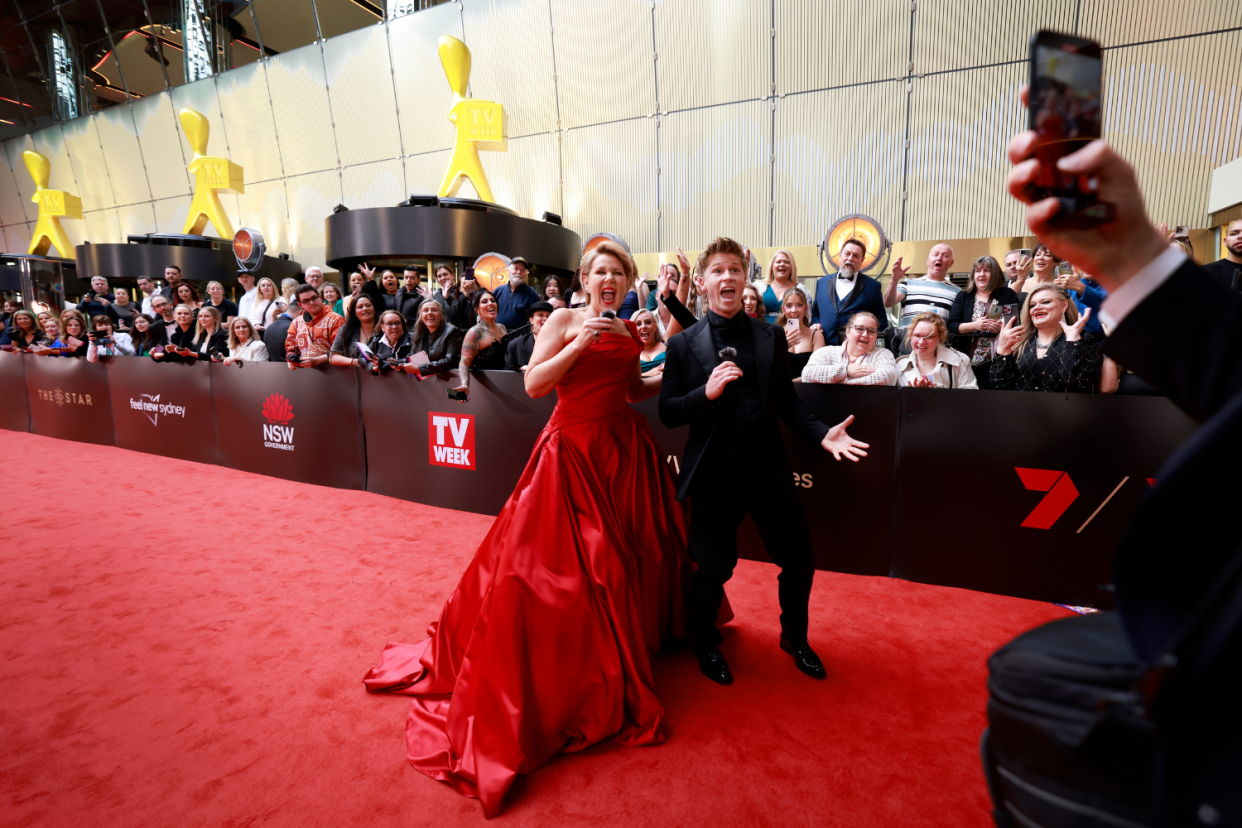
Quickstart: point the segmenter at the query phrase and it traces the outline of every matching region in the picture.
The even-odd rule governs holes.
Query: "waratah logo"
[[[262,410],[263,415],[269,422],[284,425],[294,418],[292,404],[281,394],[271,394],[265,399]]]

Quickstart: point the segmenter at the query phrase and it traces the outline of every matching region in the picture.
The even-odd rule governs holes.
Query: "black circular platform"
[[[225,284],[236,283],[238,267],[230,242],[220,238],[172,234],[153,234],[146,236],[130,236],[129,244],[80,244],[75,249],[79,278],[89,281],[92,276],[100,275],[112,279],[134,279],[146,275],[158,280],[163,280],[164,267],[178,265],[186,281],[215,281]],[[255,274],[258,278],[269,277],[278,285],[283,278],[299,278],[303,269],[298,262],[264,255],[262,264]]]
[[[577,269],[581,253],[581,240],[577,233],[558,225],[526,218],[498,205],[465,199],[430,199],[430,204],[339,211],[325,220],[326,256],[329,265],[343,272],[353,270],[358,263],[372,259],[417,258],[473,260],[488,252],[525,257],[534,267],[567,274]]]

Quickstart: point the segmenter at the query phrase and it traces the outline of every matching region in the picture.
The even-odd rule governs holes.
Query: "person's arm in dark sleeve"
[[[820,309],[818,301],[819,295],[819,287],[822,279],[827,277],[821,277],[821,279],[817,280],[813,288],[814,292],[812,298],[812,314],[810,322],[811,325],[821,324],[820,315]]]
[[[991,364],[990,375],[993,388],[997,390],[1016,390],[1020,374],[1017,365],[1015,353],[1005,355],[997,354]]]
[[[679,323],[684,331],[688,329],[698,321],[690,310],[677,298],[675,294],[671,293],[664,300],[665,305],[675,321]]]
[[[947,320],[947,325],[951,334],[959,334],[960,324],[973,320],[967,318],[967,305],[973,306],[974,294],[964,291],[960,291],[955,298]]]
[[[519,339],[515,339],[508,344],[506,349],[505,364],[506,370],[516,371],[520,370],[520,366]]]
[[[711,412],[715,403],[706,397],[706,384],[690,388],[684,369],[684,361],[692,358],[683,339],[676,337],[667,344],[665,364],[661,386],[658,409],[660,420],[666,427],[675,428],[690,424],[695,419]]]
[[[1102,367],[1102,356],[1099,349],[1099,342],[1092,336],[1084,336],[1077,343],[1066,343],[1071,349],[1072,356],[1068,363],[1069,375],[1067,379],[1067,391],[1092,394],[1098,386]]]
[[[775,408],[778,415],[790,429],[807,441],[818,446],[829,431],[829,427],[812,414],[809,409],[797,394],[789,374],[787,341],[783,330],[774,326],[772,330],[775,335],[774,354],[769,381],[774,383],[770,393],[775,394]]]
[[[883,293],[877,280],[874,285],[869,306],[866,308],[877,318],[877,329],[881,332],[885,331],[888,327],[888,315],[883,303]]]

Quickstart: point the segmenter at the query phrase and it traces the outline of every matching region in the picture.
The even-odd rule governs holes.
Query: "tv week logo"
[[[429,412],[429,463],[432,465],[475,470],[475,447],[474,418],[470,415],[457,416],[435,412]]]
[[[264,447],[293,451],[294,428],[288,424],[294,417],[292,406],[288,399],[279,394],[271,394],[265,400],[262,407],[262,414],[268,422],[263,425]]]

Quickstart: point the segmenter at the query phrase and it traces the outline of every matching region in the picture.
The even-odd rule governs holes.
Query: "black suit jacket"
[[[292,320],[287,314],[282,314],[264,329],[262,337],[269,356],[269,361],[278,362],[284,362],[286,358],[285,342]]]
[[[668,343],[658,409],[661,422],[670,429],[690,425],[690,431],[680,469],[676,495],[679,500],[691,491],[697,467],[709,451],[750,451],[748,447],[725,444],[724,439],[713,439],[721,420],[722,399],[708,400],[705,386],[711,373],[721,363],[706,316],[684,332],[671,338]],[[782,420],[796,433],[817,446],[830,429],[813,416],[795,392],[788,368],[788,347],[783,329],[757,319],[750,319],[760,382],[761,406],[759,430],[765,450],[777,471],[792,474],[777,420]],[[736,486],[738,481],[727,481],[728,486]]]
[[[1188,261],[1125,318],[1105,343],[1105,352],[1163,391],[1190,416],[1204,425],[1166,463],[1134,514],[1113,560],[1118,609],[1137,655],[1148,662],[1165,651],[1193,619],[1242,546],[1242,524],[1237,519],[1237,471],[1242,462],[1242,297]],[[1202,649],[1187,649],[1161,686],[1154,716],[1160,732],[1153,795],[1160,811],[1160,825],[1196,825],[1200,803],[1212,803],[1236,822],[1242,769],[1242,718],[1236,701],[1242,664],[1242,635],[1238,616],[1224,613],[1208,616],[1213,635]],[[1194,315],[1194,344],[1175,348],[1168,340],[1168,321],[1180,310]],[[1233,586],[1233,611],[1237,613],[1240,591]]]

